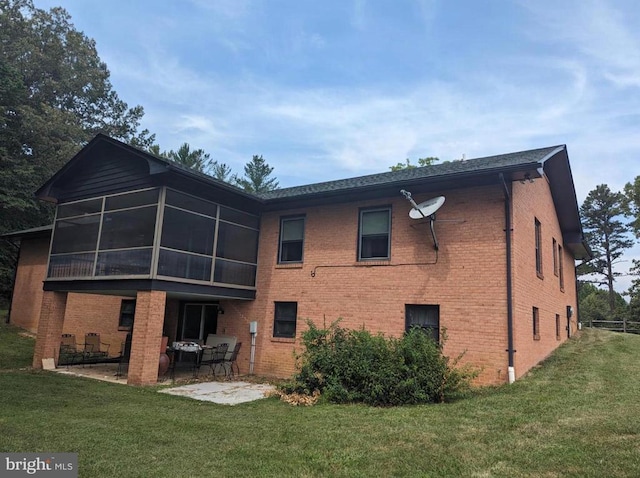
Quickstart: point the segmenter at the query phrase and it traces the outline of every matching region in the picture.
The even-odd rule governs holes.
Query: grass
[[[323,404],[307,408],[291,407],[273,398],[231,407],[157,393],[156,388],[137,388],[32,370],[0,370],[0,450],[27,452],[78,452],[81,477],[216,476],[311,476],[532,477],[640,477],[640,337],[590,330],[561,347],[549,360],[514,385],[480,390],[468,399],[448,404],[392,408],[373,408],[359,405],[343,406]],[[13,354],[19,365],[28,362],[33,340],[18,335],[15,329],[2,325],[0,329],[0,355],[3,365],[9,344],[21,351]]]

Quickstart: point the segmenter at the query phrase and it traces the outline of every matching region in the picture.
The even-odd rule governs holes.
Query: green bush
[[[387,338],[380,334],[374,335],[364,330],[350,330],[339,327],[337,321],[328,328],[320,329],[309,321],[307,330],[302,335],[304,350],[298,358],[298,370],[293,379],[281,386],[281,392],[288,394],[294,393],[311,395],[316,389],[329,401],[335,403],[361,402],[369,405],[382,406],[439,402],[455,398],[467,390],[475,373],[471,369],[455,367],[457,360],[452,364],[442,353],[442,344],[437,343],[419,328],[412,329],[401,338]]]

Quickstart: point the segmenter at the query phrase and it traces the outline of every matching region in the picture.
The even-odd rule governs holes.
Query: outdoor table
[[[175,371],[178,360],[178,353],[183,354],[193,354],[193,377],[196,378],[198,374],[201,363],[204,350],[211,349],[215,347],[204,345],[200,345],[194,342],[174,342],[171,347],[167,347],[167,353],[170,359],[170,363],[168,371],[171,379],[175,381]]]

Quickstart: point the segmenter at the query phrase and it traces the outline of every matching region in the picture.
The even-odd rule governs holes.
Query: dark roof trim
[[[43,289],[47,291],[93,293],[111,293],[119,295],[128,295],[140,290],[146,291],[150,290],[165,291],[169,294],[178,295],[200,296],[204,298],[215,299],[235,299],[254,300],[256,294],[255,290],[247,289],[240,289],[193,284],[170,281],[147,279],[119,279],[117,280],[77,280],[45,281]]]
[[[13,232],[2,235],[1,237],[5,239],[21,239],[26,238],[45,237],[50,236],[52,231],[53,227],[52,225],[47,225]]]
[[[146,161],[150,175],[155,175],[171,173],[203,183],[208,186],[214,186],[261,203],[261,198],[230,184],[178,164],[165,158],[162,158],[112,138],[103,134],[99,133],[55,174],[36,191],[36,197],[48,201],[57,202],[55,197],[52,193],[56,183],[72,170],[74,166],[90,153],[92,149],[106,142],[122,149]]]

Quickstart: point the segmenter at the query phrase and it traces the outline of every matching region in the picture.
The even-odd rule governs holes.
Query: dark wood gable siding
[[[89,157],[70,170],[65,178],[56,185],[58,200],[63,202],[138,189],[152,186],[153,182],[149,174],[149,167],[146,160],[134,154],[129,153],[111,145],[107,145],[86,152]]]

